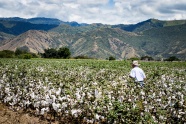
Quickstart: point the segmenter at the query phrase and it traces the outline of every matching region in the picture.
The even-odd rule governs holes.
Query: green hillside
[[[57,25],[40,24],[34,24],[27,22],[16,21],[12,21],[0,20],[0,32],[3,32],[8,34],[17,35],[21,34],[29,30],[42,30],[46,31],[51,29],[57,26]]]

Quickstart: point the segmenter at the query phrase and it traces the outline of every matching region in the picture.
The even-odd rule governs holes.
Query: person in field
[[[134,79],[135,81],[135,83],[139,84],[142,88],[144,85],[144,81],[146,78],[146,76],[143,70],[140,68],[139,67],[140,63],[139,65],[138,61],[133,61],[132,63],[132,67],[133,67],[131,71],[130,72],[129,77]]]

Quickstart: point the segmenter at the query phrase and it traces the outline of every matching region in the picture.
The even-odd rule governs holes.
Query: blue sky
[[[135,24],[142,21],[146,20],[150,18],[153,18],[161,20],[175,20],[186,19],[186,0],[0,0],[0,17],[18,17],[27,18],[40,17],[55,18],[59,19],[63,21],[76,21],[80,23],[93,23],[114,24]]]

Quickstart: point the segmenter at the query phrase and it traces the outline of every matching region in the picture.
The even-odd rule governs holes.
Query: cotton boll
[[[61,89],[60,86],[56,92],[55,91],[56,96],[59,96],[61,93]]]
[[[9,87],[5,87],[5,93],[8,94],[9,94],[10,90],[10,88]]]
[[[35,93],[33,91],[30,95],[31,99],[35,99]]]
[[[67,106],[67,103],[63,102],[62,105],[63,110],[64,109],[67,108],[68,104]]]
[[[51,95],[52,100],[53,104],[56,100],[57,99],[55,95]]]
[[[97,113],[95,116],[96,121],[97,120],[101,119],[100,118],[100,117]]]
[[[58,108],[59,109],[61,105],[58,103],[52,103],[52,108],[57,112],[58,112]]]
[[[76,118],[78,115],[79,114],[82,112],[80,109],[72,109],[71,112],[71,114],[75,116]]]
[[[91,93],[87,92],[87,97],[89,100],[92,96]]]
[[[36,115],[39,115],[40,113],[39,109],[37,107],[36,109]]]
[[[27,107],[32,103],[28,100],[27,99],[24,103],[24,106]]]
[[[161,99],[156,99],[157,102],[161,102]]]
[[[143,91],[141,91],[140,94],[144,96],[145,96],[145,92]]]
[[[36,108],[39,108],[40,106],[40,101],[36,101],[38,102],[35,102],[33,106]]]
[[[77,93],[76,91],[75,96],[76,94],[76,99],[79,100],[81,99],[81,96],[78,91]]]
[[[41,106],[45,107],[50,105],[49,104],[47,101],[43,100],[41,100]]]
[[[47,108],[42,108],[40,112],[40,115],[44,115],[44,113],[49,111],[49,110],[48,106]]]

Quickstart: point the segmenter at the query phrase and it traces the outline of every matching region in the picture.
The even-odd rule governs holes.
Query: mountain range
[[[71,52],[73,57],[82,55],[94,58],[105,59],[111,56],[115,57],[117,59],[126,59],[134,57],[150,56],[156,59],[167,58],[171,56],[175,56],[181,59],[185,60],[186,56],[186,20],[179,20],[165,21],[154,19],[149,19],[139,23],[126,25],[124,24],[113,25],[109,25],[98,23],[89,24],[83,23],[81,24],[77,22],[65,22],[57,19],[51,18],[33,18],[27,19],[16,17],[11,18],[0,18],[0,50],[10,50],[14,51],[18,48],[25,49],[30,52],[35,53],[43,53],[44,49],[53,48],[68,47]]]

